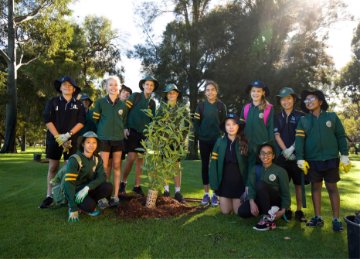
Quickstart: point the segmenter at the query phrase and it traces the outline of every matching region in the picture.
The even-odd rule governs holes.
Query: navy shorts
[[[76,152],[76,141],[74,144],[74,140],[72,137],[72,146],[69,153],[64,153],[63,151],[63,147],[58,145],[58,143],[54,140],[56,139],[47,139],[46,144],[46,158],[54,160],[60,160],[63,155],[65,161],[68,160],[69,157]]]
[[[286,170],[288,175],[289,181],[293,180],[294,185],[301,185],[301,176],[304,175],[304,180],[304,184],[309,184],[309,176],[304,174],[302,170],[297,166],[297,164],[296,160],[292,161],[287,160],[281,155],[279,155],[276,161],[276,164],[280,166]]]
[[[126,151],[127,153],[132,152],[141,153],[145,153],[138,150],[136,149],[143,149],[143,147],[141,143],[141,141],[146,139],[146,138],[143,134],[139,133],[135,130],[134,129],[130,129],[130,133],[126,140]]]
[[[311,182],[322,182],[323,180],[328,183],[336,183],[341,180],[340,179],[339,166],[339,159],[330,159],[332,160],[322,161],[309,161],[310,168],[309,170],[309,174]]]
[[[107,152],[111,152],[109,153],[123,151],[124,149],[124,141],[122,140],[117,141],[111,140],[100,140],[100,151]]]

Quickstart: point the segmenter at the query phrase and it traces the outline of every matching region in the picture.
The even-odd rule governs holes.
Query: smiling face
[[[168,103],[176,103],[177,101],[177,97],[178,99],[179,93],[177,91],[173,90],[172,90],[168,92],[167,91],[166,95]]]
[[[265,98],[265,93],[264,89],[256,87],[252,87],[250,93],[251,98],[253,102],[260,102],[262,99],[264,95]]]
[[[127,100],[129,98],[130,94],[131,93],[125,90],[121,90],[120,93],[120,100],[123,101]]]
[[[62,83],[60,87],[60,90],[64,96],[73,95],[73,93],[74,93],[76,89],[75,88],[70,82],[66,81]]]
[[[295,101],[293,96],[291,95],[283,97],[280,99],[280,103],[282,107],[285,111],[292,110],[294,106]]]
[[[118,81],[114,79],[111,78],[109,79],[108,80],[106,89],[108,94],[111,95],[118,95],[120,89],[120,85]]]
[[[209,84],[208,86],[207,84],[205,91],[205,95],[208,101],[211,102],[215,101],[217,98],[217,90],[215,86],[211,84]]]
[[[318,99],[319,98],[315,95],[309,94],[311,95],[307,95],[304,101],[305,104],[307,109],[310,111],[317,111],[321,109],[322,101]]]
[[[155,88],[155,84],[154,81],[148,80],[146,81],[145,81],[143,85],[144,93],[145,95],[149,95],[153,92]]]
[[[89,137],[85,139],[82,145],[84,149],[84,154],[89,154],[89,155],[94,153],[96,151],[98,142],[97,143],[97,139],[93,137]]]
[[[272,164],[272,161],[275,157],[274,151],[271,146],[263,146],[260,151],[259,156],[260,159],[264,167],[268,167],[269,166]]]
[[[234,119],[227,119],[225,123],[225,130],[230,137],[235,137],[238,131],[239,127],[239,126]]]

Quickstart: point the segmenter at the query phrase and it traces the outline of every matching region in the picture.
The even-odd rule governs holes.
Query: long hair
[[[236,137],[237,140],[239,145],[239,150],[241,155],[247,155],[248,153],[248,141],[245,135],[244,131],[244,127],[243,125],[239,125],[239,128]]]

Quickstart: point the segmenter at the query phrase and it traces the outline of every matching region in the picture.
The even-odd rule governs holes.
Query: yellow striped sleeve
[[[305,137],[305,134],[296,133],[298,134],[294,135],[300,137]]]
[[[72,177],[77,177],[78,175],[79,174],[68,173],[66,174],[65,175],[65,176]]]
[[[133,104],[130,100],[126,100],[126,105],[130,110],[132,108]]]
[[[93,118],[95,119],[99,119],[100,118],[100,114],[96,112],[93,112]]]
[[[197,119],[201,120],[200,119],[200,114],[195,112],[194,114],[194,118]]]
[[[296,129],[296,132],[299,133],[305,133],[305,131],[300,129]]]
[[[65,181],[76,181],[76,178],[65,178]]]

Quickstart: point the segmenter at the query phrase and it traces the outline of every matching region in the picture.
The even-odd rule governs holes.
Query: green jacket
[[[348,151],[345,131],[341,122],[336,113],[321,111],[321,112],[318,118],[310,113],[301,118],[297,126],[295,144],[297,160],[322,161],[333,159],[339,157],[339,152],[343,155],[348,155]]]
[[[217,141],[215,140],[223,134],[220,128],[220,123],[225,119],[226,115],[226,106],[222,102],[218,101],[212,104],[206,100],[202,103],[198,103],[194,116],[194,128],[196,136],[198,136],[199,140],[206,141]],[[223,105],[219,112],[219,105]],[[200,108],[203,107],[203,110]],[[217,103],[220,102],[220,104]]]
[[[93,119],[93,111],[89,109],[86,113],[85,124],[84,126],[80,131],[78,135],[81,136],[85,133],[89,131],[97,132],[97,129],[95,121]]]
[[[225,136],[219,137],[216,142],[212,152],[210,163],[209,174],[209,179],[210,185],[213,190],[217,190],[221,184],[223,173],[224,163],[226,151],[228,140],[226,134]],[[240,154],[239,145],[238,141],[235,139],[235,147],[238,164],[241,175],[246,183],[246,172],[247,158]]]
[[[257,153],[257,147],[262,143],[270,141],[274,141],[274,110],[272,107],[270,112],[266,126],[263,118],[264,110],[259,110],[259,107],[251,104],[247,117],[244,132],[247,138],[249,146],[249,153]],[[245,121],[244,116],[244,107],[241,113],[240,118]]]
[[[286,209],[290,208],[291,201],[290,196],[289,185],[289,181],[287,172],[281,167],[276,165],[277,164],[272,164],[269,168],[265,169],[262,165],[260,171],[260,180],[268,184],[272,189],[277,191],[280,193],[281,203],[281,207]],[[256,167],[255,165],[251,170],[251,172],[248,177],[247,185],[248,189],[248,199],[256,199]]]
[[[145,130],[145,125],[149,124],[151,122],[151,118],[146,115],[143,110],[146,109],[151,109],[154,116],[155,114],[155,110],[156,110],[155,106],[151,107],[150,102],[152,99],[150,98],[146,99],[144,94],[142,91],[141,96],[141,97],[137,103],[135,103],[136,99],[136,96],[140,93],[133,93],[126,101],[126,105],[129,110],[128,114],[125,128],[129,129],[131,128],[135,130],[139,133],[143,134],[144,128]]]
[[[114,140],[116,141],[124,139],[124,126],[127,116],[128,110],[124,102],[117,98],[113,104],[108,96],[104,96],[106,97],[101,98],[96,101],[94,110],[93,111],[93,118],[97,124],[97,134],[100,140]]]
[[[72,156],[69,158],[67,163],[63,171],[61,170],[57,173],[61,175],[59,177],[62,181],[63,188],[69,207],[72,212],[78,210],[78,206],[75,202],[75,194],[84,187],[87,186],[92,190],[98,187],[98,186],[106,181],[105,170],[104,172],[103,162],[100,156],[94,156],[90,159],[85,156],[81,151],[77,151],[76,155],[79,155],[81,159],[82,164],[81,168],[76,158]]]

